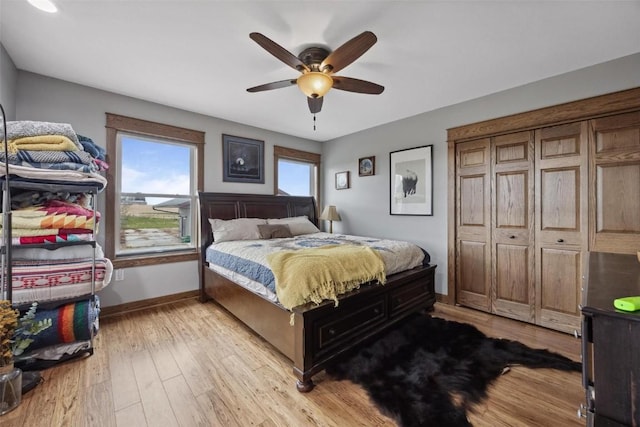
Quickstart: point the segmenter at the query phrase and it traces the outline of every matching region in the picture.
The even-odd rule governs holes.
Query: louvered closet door
[[[537,256],[536,271],[536,324],[567,332],[579,331],[580,319],[579,308],[587,250],[588,235],[587,230],[587,169],[588,165],[587,148],[588,136],[587,121],[536,130],[536,168],[535,173],[536,189],[536,252]]]
[[[591,151],[591,210],[590,251],[622,253],[634,253],[640,250],[640,111],[590,121]]]
[[[492,146],[494,163],[492,176],[493,186],[492,222],[493,226],[492,241],[492,312],[507,317],[529,322],[534,322],[534,225],[533,208],[534,204],[533,189],[534,170],[533,165],[533,132],[521,132],[494,137]]]
[[[479,140],[456,144],[456,260],[456,295],[457,303],[485,311],[490,311],[491,239],[490,192],[490,153],[489,149],[490,139]]]

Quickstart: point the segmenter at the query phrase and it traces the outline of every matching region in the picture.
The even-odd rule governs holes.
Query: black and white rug
[[[581,371],[581,364],[547,350],[533,349],[515,341],[487,337],[472,325],[449,321],[425,315],[414,315],[374,342],[368,344],[327,369],[327,373],[337,379],[348,379],[364,387],[373,401],[382,412],[393,418],[402,426],[471,426],[466,415],[471,406],[486,397],[488,386],[509,366],[520,365],[532,368],[551,368],[569,371]]]

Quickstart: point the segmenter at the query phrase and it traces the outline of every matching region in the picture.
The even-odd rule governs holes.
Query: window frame
[[[149,138],[157,138],[163,140],[168,140],[195,147],[196,155],[196,196],[199,191],[203,191],[204,183],[204,132],[119,115],[106,112],[107,152],[107,161],[111,167],[107,170],[107,181],[113,185],[107,185],[105,192],[106,203],[105,228],[105,255],[112,260],[114,268],[122,268],[149,265],[153,265],[187,261],[199,259],[199,227],[193,225],[195,237],[193,248],[162,253],[154,253],[120,256],[116,256],[116,220],[120,206],[117,196],[118,191],[116,187],[117,171],[118,133],[122,132],[133,136],[138,135]]]
[[[290,160],[314,165],[316,173],[315,180],[315,189],[316,207],[320,206],[321,157],[321,154],[315,153],[279,146],[274,146],[274,195],[278,195],[278,176],[279,160],[282,159]]]

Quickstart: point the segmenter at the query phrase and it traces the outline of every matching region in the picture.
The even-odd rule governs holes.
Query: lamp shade
[[[327,74],[321,72],[311,71],[313,72],[308,72],[300,76],[297,80],[297,84],[300,89],[307,97],[316,98],[324,96],[331,88],[334,80]]]
[[[341,219],[340,215],[339,215],[335,206],[334,205],[330,205],[325,207],[319,218],[319,219],[323,220],[336,221],[340,221]]]

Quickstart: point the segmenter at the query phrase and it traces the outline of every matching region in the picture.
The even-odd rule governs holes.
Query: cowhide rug
[[[402,323],[374,342],[362,347],[327,369],[327,373],[337,379],[348,379],[364,387],[373,401],[382,412],[393,418],[402,426],[470,426],[466,414],[473,404],[480,402],[486,395],[488,386],[510,365],[522,365],[531,368],[551,368],[572,371],[581,371],[581,364],[546,350],[533,349],[515,341],[487,337],[473,326],[423,315],[415,315]]]

